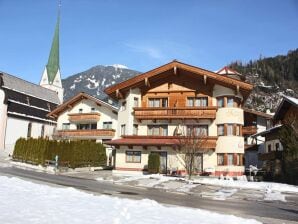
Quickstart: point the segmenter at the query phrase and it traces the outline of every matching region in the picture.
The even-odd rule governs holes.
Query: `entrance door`
[[[195,156],[194,163],[194,172],[197,173],[202,173],[203,171],[203,155],[201,152],[200,154],[196,154]]]

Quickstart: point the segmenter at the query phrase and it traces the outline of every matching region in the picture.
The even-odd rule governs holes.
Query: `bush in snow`
[[[151,173],[159,173],[160,163],[160,155],[156,153],[151,153],[150,155],[149,153],[148,162],[148,172]]]

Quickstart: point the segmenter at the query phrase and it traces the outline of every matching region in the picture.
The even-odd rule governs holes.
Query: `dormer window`
[[[83,109],[81,107],[79,110],[79,113],[82,113],[83,111]]]

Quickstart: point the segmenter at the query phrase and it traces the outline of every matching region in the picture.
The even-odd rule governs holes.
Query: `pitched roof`
[[[0,74],[2,78],[3,83],[2,84],[2,88],[4,88],[8,89],[28,95],[40,99],[57,104],[59,104],[59,100],[58,95],[55,91],[48,89],[33,83],[24,80],[19,78],[0,71]]]
[[[59,114],[68,109],[69,105],[73,105],[82,100],[83,99],[88,99],[96,103],[97,104],[107,107],[116,112],[118,112],[118,108],[97,98],[87,94],[87,93],[82,92],[80,93],[79,93],[73,97],[59,106],[54,110],[47,115],[49,117],[57,117]]]
[[[296,98],[284,95],[283,94],[283,98],[276,111],[274,116],[274,120],[279,120],[283,119],[284,116],[287,110],[289,109],[291,105],[297,107],[298,107],[298,99]]]
[[[260,116],[268,119],[272,119],[273,117],[273,115],[272,115],[258,111],[252,110],[253,109],[244,108],[244,110],[243,108],[244,112],[254,114],[258,116]]]
[[[59,68],[60,67],[59,62],[59,29],[60,17],[60,13],[58,13],[57,23],[56,24],[54,36],[51,48],[50,54],[48,60],[48,62],[46,66],[48,78],[49,83],[52,84],[55,78]]]
[[[208,79],[215,81],[220,84],[225,86],[234,87],[236,88],[238,86],[240,90],[245,91],[247,96],[253,88],[251,84],[229,77],[220,75],[216,73],[197,67],[180,62],[175,60],[167,64],[161,66],[152,70],[136,76],[123,82],[117,84],[109,87],[104,90],[110,96],[115,98],[116,92],[122,90],[126,90],[130,88],[135,86],[144,84],[144,81],[151,79],[159,75],[164,72],[172,70],[174,74],[178,69],[178,74],[180,69],[194,74],[200,77],[205,77]]]

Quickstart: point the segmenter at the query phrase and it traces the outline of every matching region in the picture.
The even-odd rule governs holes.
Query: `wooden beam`
[[[145,85],[149,87],[150,87],[150,83],[148,77],[146,77],[145,80]]]
[[[240,88],[238,84],[236,87],[236,93],[239,94],[240,90]]]
[[[123,95],[122,94],[119,90],[118,88],[116,91],[116,96],[119,100],[119,98],[123,99]]]
[[[207,75],[204,75],[204,83],[206,86],[207,82]]]
[[[176,66],[174,66],[174,75],[177,75],[178,74],[178,70]]]

